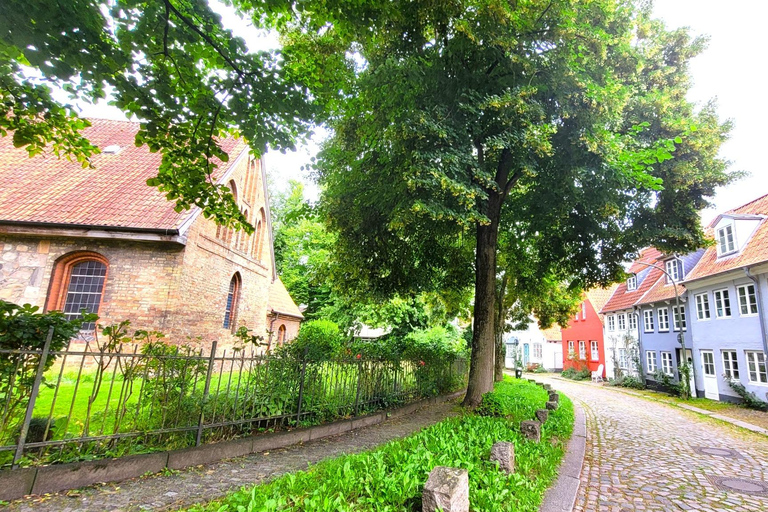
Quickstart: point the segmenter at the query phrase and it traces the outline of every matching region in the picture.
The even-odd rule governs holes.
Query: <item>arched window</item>
[[[246,231],[240,231],[239,234],[240,239],[238,245],[238,250],[242,252],[246,252],[248,248],[250,236]],[[242,212],[246,220],[250,221],[249,215],[249,211],[247,209]]]
[[[259,241],[261,238],[262,224],[260,220],[256,224],[255,235],[253,238],[251,252],[253,258],[258,259],[258,251]]]
[[[278,333],[277,340],[278,346],[282,346],[284,344],[286,335],[286,328],[284,324],[282,324],[278,329]]]
[[[78,252],[68,254],[58,259],[55,263],[46,305],[46,311],[58,310],[63,311],[68,320],[80,319],[83,308],[86,312],[98,314],[102,299],[105,286],[108,267],[108,260],[103,256],[94,252]],[[81,330],[91,331],[95,329],[95,323],[89,322],[82,325]]]
[[[230,282],[226,303],[224,320],[223,324],[223,328],[231,329],[234,332],[236,325],[237,313],[241,284],[240,273],[235,273]]]
[[[266,221],[264,209],[262,208],[259,213],[259,219],[261,226],[258,234],[258,238],[256,242],[257,246],[257,250],[255,256],[257,260],[262,261],[264,241],[266,237]]]

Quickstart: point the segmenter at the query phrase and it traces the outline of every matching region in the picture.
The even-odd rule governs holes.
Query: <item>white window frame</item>
[[[737,351],[733,350],[722,350],[721,354],[724,370],[724,378],[737,381],[739,380],[740,375],[737,356]]]
[[[736,237],[733,223],[729,223],[718,229],[716,233],[717,243],[717,250],[718,256],[722,256],[734,253],[737,249]],[[728,240],[730,234],[730,245]]]
[[[654,332],[654,318],[652,309],[648,309],[643,311],[643,315],[644,333],[650,333]]]
[[[637,279],[636,275],[632,274],[627,280],[627,291],[633,291],[637,289]]]
[[[657,370],[657,360],[655,351],[646,351],[646,365],[647,373],[652,374]]]
[[[598,341],[594,340],[590,340],[590,357],[592,361],[599,361],[599,346]]]
[[[682,278],[682,268],[681,270],[682,265],[680,260],[676,258],[665,261],[665,267],[667,274],[667,282],[679,282]]]
[[[751,384],[757,384],[764,385],[768,384],[768,368],[766,367],[765,354],[761,351],[745,351],[745,353],[747,364],[747,371],[748,379]]]
[[[696,309],[697,320],[702,321],[707,321],[711,319],[711,311],[709,301],[708,293],[703,293],[695,295]]]
[[[572,340],[568,340],[568,350],[569,356],[573,356],[571,355],[575,354],[574,347],[574,341]]]
[[[730,318],[732,315],[732,311],[731,307],[729,290],[726,288],[715,290],[714,289],[713,293],[715,305],[715,318],[720,319]],[[718,307],[718,303],[722,303],[722,308]],[[723,314],[721,316],[718,312],[722,310]]]
[[[754,284],[745,284],[737,287],[737,295],[739,306],[740,316],[756,316],[758,313],[758,307],[755,288]],[[751,295],[749,291],[750,287],[752,291]]]
[[[687,331],[687,319],[686,315],[685,306],[681,304],[680,306],[672,306],[673,327],[674,331],[681,331],[680,324],[682,324],[682,331]]]
[[[628,369],[629,362],[628,359],[628,353],[626,348],[619,348],[618,350],[619,364],[619,368],[624,369]]]
[[[714,355],[713,351],[709,350],[700,351],[701,355],[702,371],[703,375],[708,377],[712,377],[716,376],[716,369]],[[707,370],[708,365],[706,361],[707,357],[711,357],[712,372],[710,374]]]
[[[637,329],[637,317],[635,313],[634,312],[630,312],[629,314],[628,312],[628,326],[630,330],[632,330],[636,331]]]
[[[579,340],[579,359],[582,360],[586,360],[586,342],[581,340]]]
[[[610,333],[611,332],[615,331],[615,319],[614,315],[607,315],[607,329]]]
[[[617,315],[617,330],[622,331],[626,330],[626,316],[624,313],[620,313],[622,314]]]
[[[586,301],[584,301],[583,303],[582,301],[582,306],[581,310],[582,314],[582,320],[586,320]]]
[[[660,332],[669,332],[670,327],[669,322],[669,310],[667,307],[657,308],[658,330]]]
[[[661,361],[662,365],[661,366],[662,372],[666,375],[670,376],[674,376],[674,372],[672,354],[671,352],[660,352],[661,356]]]
[[[534,343],[533,346],[533,358],[538,359],[542,359],[543,355],[543,347],[541,343]]]

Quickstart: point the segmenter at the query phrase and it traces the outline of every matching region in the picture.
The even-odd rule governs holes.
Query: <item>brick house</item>
[[[130,319],[134,328],[162,331],[174,342],[200,341],[203,345],[215,339],[225,346],[232,343],[234,330],[244,325],[276,343],[293,338],[303,317],[275,273],[265,175],[262,160],[252,158],[244,141],[228,137],[221,145],[231,158],[217,168],[214,180],[229,187],[239,205],[256,230],[253,235],[221,227],[204,217],[198,208],[178,213],[158,189],[146,185],[146,180],[156,175],[161,156],[133,143],[138,127],[137,123],[94,119],[83,134],[103,152],[92,157],[89,169],[47,153],[29,158],[25,150],[14,148],[10,137],[0,138],[0,260],[0,299],[16,303],[28,303],[46,310],[61,310],[74,319],[82,308],[99,313],[101,325]]]
[[[618,285],[614,285],[607,288],[595,288],[585,292],[577,313],[570,321],[567,327],[561,330],[563,362],[563,368],[587,369],[591,372],[598,370],[600,365],[604,365],[602,377],[606,377],[606,354],[603,335],[604,316],[600,313]]]

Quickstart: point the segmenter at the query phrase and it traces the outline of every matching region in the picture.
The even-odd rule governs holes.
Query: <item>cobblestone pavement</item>
[[[4,507],[0,505],[0,512],[122,512],[175,510],[182,507],[219,498],[225,494],[246,485],[260,483],[285,473],[308,468],[308,464],[339,455],[364,451],[394,439],[406,436],[456,413],[456,402],[448,402],[425,407],[411,414],[389,420],[380,424],[286,448],[188,469],[168,475],[160,474],[119,483],[86,488],[78,491],[48,496],[38,496],[16,501]]]
[[[574,512],[694,511],[707,512],[740,511],[768,511],[768,438],[736,428],[676,407],[632,396],[606,388],[554,379],[542,378],[580,404],[585,411],[587,423],[587,446],[579,491]],[[716,486],[718,480],[725,485],[740,487],[742,491],[722,490]]]

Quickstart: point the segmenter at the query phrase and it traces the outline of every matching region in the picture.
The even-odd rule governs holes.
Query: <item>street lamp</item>
[[[683,362],[679,368],[683,382],[683,390],[687,392],[687,397],[691,396],[690,384],[689,379],[686,355],[686,351],[682,321],[683,315],[680,304],[680,298],[676,281],[672,277],[666,269],[658,265],[641,261],[637,261],[636,263],[658,269],[666,275],[672,283],[674,288],[676,300],[677,313],[680,319],[680,329],[677,336],[678,342],[681,346],[681,359]],[[638,329],[639,331],[640,320],[643,320],[638,318]],[[673,316],[673,326],[675,321],[674,313]]]

